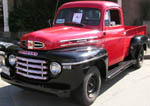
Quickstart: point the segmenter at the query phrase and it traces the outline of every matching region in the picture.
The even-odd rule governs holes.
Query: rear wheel
[[[95,100],[99,94],[101,86],[101,80],[100,73],[97,67],[95,66],[94,66],[90,68],[83,81],[83,82],[78,89],[76,89],[73,93],[73,97],[81,104],[87,106],[91,105]]]
[[[137,54],[136,59],[136,63],[134,65],[135,68],[139,68],[142,67],[144,59],[144,51],[143,47],[139,47],[141,48],[139,50],[138,48],[136,54],[137,52],[136,56]]]

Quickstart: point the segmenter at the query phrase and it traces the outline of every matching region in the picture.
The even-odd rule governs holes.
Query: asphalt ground
[[[145,58],[144,63],[142,68],[136,70],[132,67],[123,72],[113,79],[107,82],[103,82],[102,85],[101,94],[97,99],[92,106],[150,106],[150,52],[149,50],[145,56]],[[0,106],[80,106],[70,98],[59,98],[45,93],[33,91],[24,90],[4,82],[0,79]]]

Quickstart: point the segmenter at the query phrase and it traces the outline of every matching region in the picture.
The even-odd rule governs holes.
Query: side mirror
[[[51,20],[50,18],[48,21],[48,23],[50,26],[51,27],[52,27]]]

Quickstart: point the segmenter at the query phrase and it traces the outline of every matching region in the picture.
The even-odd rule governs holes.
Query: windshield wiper
[[[63,24],[65,25],[76,26],[80,27],[84,27],[85,25],[85,24],[73,22],[67,22]]]

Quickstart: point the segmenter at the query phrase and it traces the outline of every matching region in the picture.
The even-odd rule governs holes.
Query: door
[[[104,37],[104,41],[105,49],[106,49],[108,53],[109,65],[110,66],[122,61],[124,57],[124,28],[123,23],[121,17],[121,11],[118,9],[109,9],[105,12],[104,23],[105,23],[104,32],[105,36]]]

